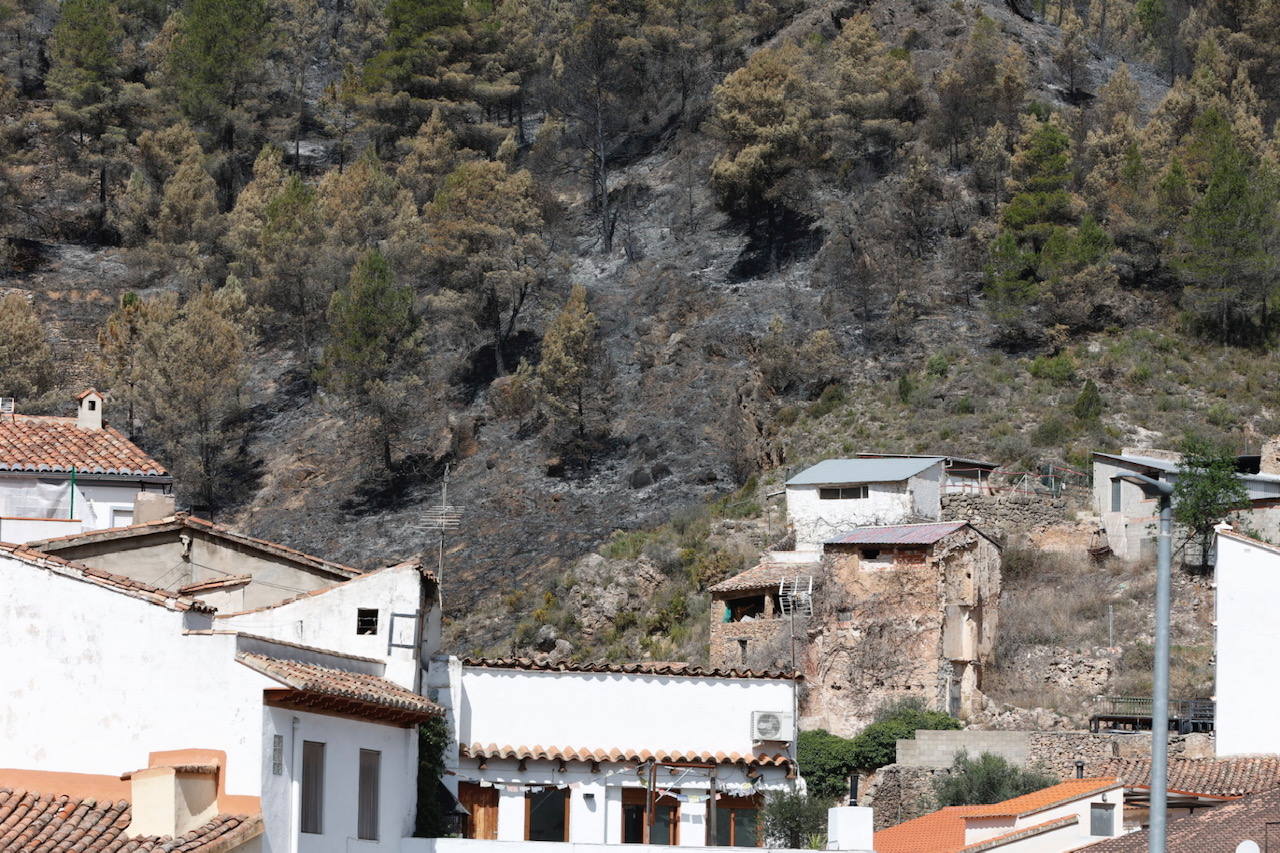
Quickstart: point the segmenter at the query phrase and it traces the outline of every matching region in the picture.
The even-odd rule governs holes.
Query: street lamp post
[[[1138,485],[1146,496],[1157,499],[1159,508],[1159,529],[1157,541],[1157,573],[1152,705],[1152,749],[1150,789],[1149,853],[1165,853],[1167,809],[1167,773],[1171,587],[1172,484],[1145,475],[1133,473],[1114,478]]]

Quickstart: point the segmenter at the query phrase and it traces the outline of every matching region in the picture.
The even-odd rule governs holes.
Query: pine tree
[[[388,261],[376,249],[363,254],[347,283],[333,294],[328,309],[330,340],[325,349],[321,378],[326,386],[346,397],[360,414],[370,420],[381,463],[387,472],[394,472],[392,450],[394,441],[403,428],[406,410],[419,396],[408,392],[419,346],[418,319],[414,311],[412,288],[397,284]]]
[[[598,338],[598,321],[588,306],[586,288],[575,284],[566,302],[549,326],[543,339],[537,373],[544,397],[552,416],[553,429],[562,434],[560,442],[572,445],[580,453],[589,453],[589,446],[602,438],[606,427],[608,388],[606,378],[606,360]]]
[[[0,397],[13,397],[25,403],[30,403],[52,388],[55,374],[53,355],[44,326],[35,309],[20,292],[11,292],[0,299]]]
[[[213,179],[204,168],[202,155],[192,152],[164,184],[155,226],[156,237],[162,242],[174,245],[188,243],[204,249],[211,248],[221,233],[223,224],[222,217],[218,212],[217,187]]]
[[[888,49],[878,36],[867,13],[847,18],[832,48],[833,87],[835,95],[832,132],[833,156],[857,159],[866,156],[881,160],[890,160],[898,148],[913,135],[915,119],[920,115],[920,82],[905,55]],[[847,169],[851,164],[840,163],[838,168]]]
[[[1088,65],[1089,55],[1084,24],[1074,11],[1068,11],[1062,24],[1060,42],[1053,52],[1053,57],[1067,91],[1068,98],[1074,103],[1081,93],[1086,92],[1090,84],[1090,77]]]
[[[428,210],[428,239],[426,251],[436,275],[444,287],[464,296],[475,330],[487,337],[493,348],[497,375],[504,375],[509,367],[506,349],[526,310],[533,305],[548,274],[549,253],[541,235],[543,220],[534,199],[532,178],[527,171],[510,172],[502,162],[465,162],[450,174]]]
[[[430,203],[447,176],[451,173],[461,157],[456,137],[447,127],[440,110],[436,108],[428,122],[423,123],[415,136],[403,142],[404,155],[396,170],[396,176],[400,183],[412,193],[416,204],[421,207]]]
[[[125,428],[127,434],[133,433],[146,403],[144,390],[157,353],[150,348],[158,341],[158,333],[173,321],[177,312],[177,303],[175,298],[160,298],[144,300],[131,291],[121,297],[118,307],[107,319],[98,335],[99,352],[97,371],[102,383],[101,387],[110,392],[114,403],[125,405],[127,414]]]

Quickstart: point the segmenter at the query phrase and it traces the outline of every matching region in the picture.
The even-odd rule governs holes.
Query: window
[[[325,746],[324,742],[304,741],[303,746],[300,829],[302,833],[323,834],[323,813]]]
[[[760,808],[761,802],[759,796],[737,797],[719,794],[716,803],[716,846],[760,847]]]
[[[726,602],[726,621],[736,622],[753,620],[762,617],[766,608],[764,594],[750,597],[735,599]]]
[[[678,845],[678,831],[679,815],[678,792],[672,791],[655,798],[653,820],[650,830],[650,844],[667,845]],[[639,844],[643,842],[647,788],[623,788],[622,838],[623,843]]]
[[[97,404],[95,400],[90,399],[88,402],[88,411],[96,411]]]
[[[865,499],[869,497],[869,488],[866,484],[856,486],[819,488],[819,499],[824,500],[836,500]]]
[[[747,661],[748,647],[748,639],[739,638],[737,640],[739,651],[739,664],[745,666]]]
[[[380,751],[361,749],[359,753],[358,784],[358,838],[364,840],[379,840],[379,803]]]
[[[1111,512],[1121,512],[1121,493],[1122,481],[1115,479],[1111,480]]]
[[[133,511],[128,509],[111,509],[111,527],[117,527],[128,526],[133,523]]]
[[[548,788],[538,792],[530,792],[526,794],[526,840],[568,842],[569,788]]]
[[[1090,803],[1090,834],[1094,836],[1112,836],[1114,832],[1114,804],[1102,803]]]
[[[282,775],[283,771],[283,735],[277,734],[272,737],[272,771],[273,775]]]
[[[357,612],[357,635],[376,635],[378,631],[378,621],[379,613],[378,609],[359,608]]]
[[[867,560],[875,560],[879,558],[881,553],[880,549],[876,548],[863,548],[861,551],[861,558]]]

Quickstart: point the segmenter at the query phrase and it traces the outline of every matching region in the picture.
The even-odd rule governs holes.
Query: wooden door
[[[494,787],[484,787],[474,782],[459,782],[458,799],[470,814],[464,821],[464,837],[474,839],[496,840],[498,823],[498,789]]]

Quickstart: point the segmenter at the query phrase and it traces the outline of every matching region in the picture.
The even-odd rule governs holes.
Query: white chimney
[[[94,389],[90,388],[79,395],[77,399],[78,403],[77,428],[88,430],[101,430],[103,426],[103,396]]]
[[[163,766],[137,770],[131,774],[131,821],[127,831],[128,836],[166,836],[177,838],[208,823],[218,814],[217,789],[217,771],[216,767],[176,766]]]

